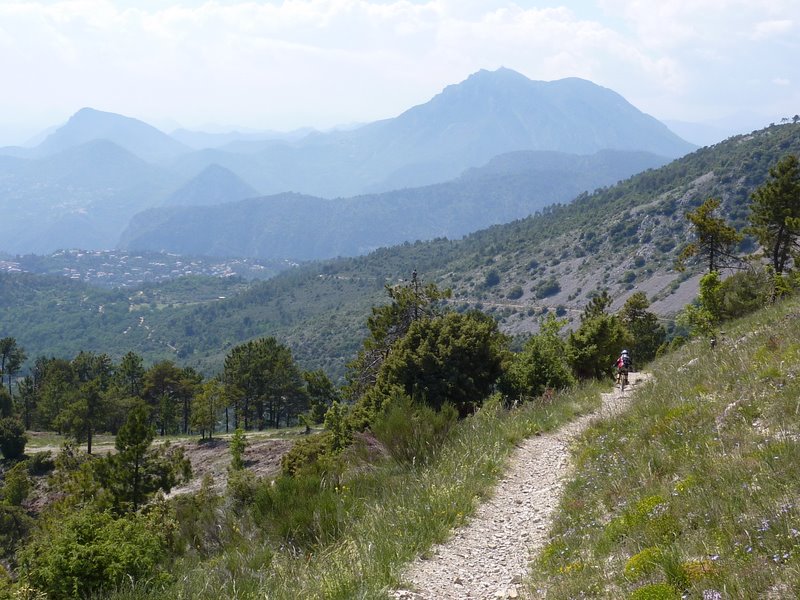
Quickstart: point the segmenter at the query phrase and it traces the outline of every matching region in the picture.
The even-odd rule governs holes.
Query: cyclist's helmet
[[[623,351],[622,349],[622,354],[625,355],[629,354],[628,353],[628,352],[625,348]]]

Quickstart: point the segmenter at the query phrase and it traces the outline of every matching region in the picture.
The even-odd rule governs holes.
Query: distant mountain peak
[[[40,156],[48,156],[96,140],[104,139],[115,143],[138,157],[148,161],[160,161],[173,158],[188,151],[188,148],[154,127],[137,119],[110,112],[102,111],[89,107],[84,107],[74,113],[66,123],[51,134],[35,149]]]
[[[208,206],[237,201],[259,195],[256,190],[230,170],[216,163],[212,163],[206,167],[192,179],[187,182],[166,199],[163,206]]]
[[[71,118],[80,118],[85,116],[96,115],[112,115],[116,117],[126,118],[121,115],[117,115],[117,114],[92,108],[93,107],[83,107],[76,112]]]
[[[515,70],[502,66],[494,70],[481,69],[478,71],[469,75],[466,81],[473,80],[499,80],[503,79],[510,80],[529,80],[529,78]]]
[[[490,70],[482,69],[469,75],[466,79],[458,83],[447,86],[440,95],[467,90],[475,90],[480,91],[500,89],[511,86],[514,87],[531,85],[533,83],[528,77],[514,70],[505,67],[501,67],[495,70]]]
[[[152,127],[140,120],[115,113],[100,110],[89,107],[83,107],[73,114],[68,120],[65,126],[70,125],[91,123],[94,124],[104,124],[108,126],[112,126],[119,123],[140,124],[146,127]]]

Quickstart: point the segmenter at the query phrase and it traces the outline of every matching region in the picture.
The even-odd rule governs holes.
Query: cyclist
[[[621,383],[623,385],[627,385],[628,381],[628,373],[632,370],[633,364],[632,359],[627,350],[623,349],[618,359],[616,360],[615,365],[617,369],[617,383]]]

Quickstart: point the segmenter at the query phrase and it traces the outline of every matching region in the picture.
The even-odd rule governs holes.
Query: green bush
[[[322,456],[331,453],[332,449],[332,434],[326,431],[321,433],[304,438],[296,442],[288,452],[282,457],[281,462],[282,473],[287,476],[292,476],[313,468]]]
[[[486,274],[484,282],[484,287],[489,288],[496,286],[500,283],[500,276],[496,269],[492,269]]]
[[[13,555],[18,543],[26,537],[34,522],[21,507],[0,503],[0,557],[7,557]]]
[[[507,356],[508,338],[499,331],[497,322],[483,313],[472,311],[464,314],[450,312],[437,319],[419,319],[413,322],[404,337],[396,342],[381,368],[376,386],[379,390],[400,385],[415,401],[424,402],[437,409],[448,403],[454,404],[462,417],[473,412],[493,389],[494,385],[502,373],[503,364]]]
[[[13,411],[13,400],[11,395],[6,389],[3,385],[0,385],[0,418],[4,418],[12,416]]]
[[[765,306],[769,303],[772,284],[769,274],[764,270],[754,270],[735,273],[723,281],[720,290],[721,316],[726,320],[743,316]]]
[[[230,442],[230,453],[231,457],[230,468],[231,471],[236,471],[244,469],[244,453],[247,446],[247,441],[244,432],[241,428],[236,428]]]
[[[619,516],[611,520],[606,527],[605,532],[607,539],[617,541],[623,537],[635,535],[644,541],[670,541],[676,533],[677,523],[674,517],[670,514],[668,502],[659,495],[651,495],[643,498],[633,505],[629,507]]]
[[[19,556],[22,577],[53,599],[83,598],[114,587],[125,581],[144,580],[158,574],[158,565],[165,556],[169,543],[169,528],[156,512],[149,515],[133,514],[117,519],[109,513],[89,508],[45,519],[27,546],[20,551]]]
[[[227,492],[229,497],[236,503],[241,506],[251,503],[254,496],[257,484],[256,476],[251,472],[245,469],[233,470],[228,472],[227,487]]]
[[[8,459],[15,459],[23,456],[27,439],[23,425],[18,419],[11,417],[0,418],[0,452]]]
[[[614,367],[613,360],[623,348],[630,346],[631,339],[629,333],[622,324],[618,317],[605,314],[602,314],[583,320],[578,329],[569,334],[567,345],[567,353],[576,376],[580,378],[599,378],[611,376]]]
[[[446,403],[439,412],[428,406],[416,403],[405,394],[394,397],[390,402],[384,414],[376,420],[372,427],[375,437],[384,445],[391,456],[400,463],[411,464],[424,464],[432,457],[446,438],[447,434],[457,421],[458,413],[452,405]]]
[[[507,294],[507,298],[512,300],[521,298],[524,293],[522,287],[517,285],[512,287]]]
[[[35,476],[41,476],[55,469],[55,462],[50,451],[38,452],[29,457],[26,463],[29,474]]]
[[[178,526],[177,536],[180,542],[178,546],[206,557],[213,551],[219,551],[228,540],[228,529],[221,526],[220,518],[223,513],[220,509],[224,498],[213,490],[213,479],[210,474],[206,474],[202,481],[200,490],[194,494],[181,494],[174,498],[171,503],[174,509]]]
[[[645,548],[631,557],[627,562],[624,569],[625,576],[630,579],[635,581],[656,571],[658,567],[658,562],[662,555],[662,551],[658,546]]]
[[[530,338],[522,351],[513,357],[500,380],[500,389],[507,397],[515,399],[523,398],[530,399],[540,396],[548,388],[561,389],[569,387],[575,383],[567,357],[565,345],[559,334],[560,330],[567,322],[561,321],[550,315],[542,324],[540,333]]]
[[[14,595],[20,596],[14,593],[12,586],[12,580],[4,566],[0,563],[0,600],[15,600]]]
[[[541,282],[532,289],[537,299],[543,299],[558,294],[561,290],[560,282],[553,277],[551,277]]]
[[[27,497],[31,487],[31,482],[27,470],[27,466],[25,461],[21,461],[16,464],[6,472],[5,477],[4,484],[2,488],[2,499],[7,503],[14,506],[19,506]]]

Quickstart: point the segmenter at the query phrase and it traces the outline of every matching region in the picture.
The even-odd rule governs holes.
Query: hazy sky
[[[539,81],[578,76],[615,90],[640,109],[660,119],[699,121],[748,112],[776,121],[800,111],[800,0],[183,0],[0,0],[0,144],[20,143],[42,129],[62,122],[84,105],[139,118],[168,131],[179,125],[194,128],[218,125],[287,130],[302,126],[323,127],[395,116],[411,106],[425,102],[447,85],[458,82],[479,69],[511,68]]]

